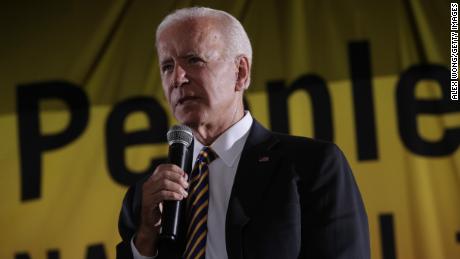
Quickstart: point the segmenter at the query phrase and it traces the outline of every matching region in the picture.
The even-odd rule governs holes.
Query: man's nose
[[[180,64],[177,64],[175,69],[174,72],[174,79],[173,86],[176,87],[182,86],[184,84],[189,82],[186,71]]]

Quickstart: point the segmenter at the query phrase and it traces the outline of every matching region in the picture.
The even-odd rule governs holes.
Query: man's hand
[[[157,167],[155,171],[143,185],[142,194],[141,223],[136,234],[134,243],[139,253],[145,256],[154,256],[156,253],[156,245],[158,238],[161,222],[162,202],[165,200],[182,200],[188,196],[186,189],[188,188],[187,175],[182,169],[175,165],[171,164],[162,164]]]

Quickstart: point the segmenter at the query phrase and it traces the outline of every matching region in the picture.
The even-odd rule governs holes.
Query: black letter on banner
[[[456,128],[446,129],[441,140],[437,141],[428,141],[423,139],[419,134],[417,130],[417,114],[434,114],[441,115],[445,113],[460,111],[460,103],[454,101],[450,101],[450,93],[449,72],[447,68],[437,65],[418,65],[410,68],[402,74],[397,86],[396,94],[398,115],[399,131],[402,140],[406,147],[413,152],[420,155],[431,156],[439,156],[448,155],[454,152],[457,148],[460,142],[460,128]],[[417,83],[422,80],[435,80],[440,84],[442,92],[442,100],[417,100],[415,96],[415,91]]]
[[[288,134],[290,130],[289,129],[289,120],[287,108],[287,101],[285,96],[288,91],[285,86],[283,81],[269,81],[267,85],[269,97],[269,111],[271,130],[278,132],[284,133]]]
[[[129,170],[125,163],[125,149],[129,146],[141,144],[146,144],[165,143],[168,124],[167,116],[165,112],[155,99],[148,97],[136,97],[124,101],[116,105],[108,118],[106,126],[106,145],[107,159],[109,171],[112,177],[117,183],[128,186],[135,183],[145,174],[152,172],[157,165],[166,161],[166,157],[151,160],[151,166],[142,172],[134,172]],[[146,114],[149,120],[150,127],[146,129],[129,132],[124,132],[124,124],[125,120],[130,114],[136,112],[141,112]]]
[[[50,250],[49,252],[48,250],[47,257],[49,259],[58,259],[60,258],[60,254],[58,250]]]
[[[92,245],[87,248],[86,259],[105,259],[107,258],[103,244],[95,244],[97,245]]]
[[[28,253],[19,253],[15,254],[15,259],[30,259],[30,257]]]
[[[300,89],[305,91],[310,95],[311,99],[313,115],[314,137],[323,140],[333,141],[333,126],[331,106],[330,96],[325,83],[323,79],[315,75],[310,75],[306,76],[302,76],[298,79],[287,89],[282,81],[278,81],[268,82],[269,103],[271,130],[284,133],[289,133],[289,119],[287,99],[293,92]]]
[[[49,250],[47,253],[47,258],[50,259],[58,259],[60,258],[60,254],[58,250]],[[30,257],[28,253],[19,253],[15,255],[15,259],[30,259]]]
[[[366,40],[361,42],[351,42],[349,45],[349,60],[351,68],[352,86],[354,105],[354,110],[356,130],[356,136],[358,147],[358,160],[374,160],[378,158],[378,153],[376,141],[376,132],[374,110],[374,102],[371,78],[372,78],[370,57],[369,44]]]
[[[85,128],[88,120],[89,103],[84,91],[77,86],[65,81],[53,81],[49,82],[44,82],[17,86],[17,106],[18,120],[21,163],[21,200],[26,200],[35,199],[40,197],[41,178],[42,164],[41,155],[43,151],[56,149],[69,143],[80,135]],[[56,134],[41,134],[40,130],[39,111],[39,102],[46,99],[57,99],[63,101],[68,105],[70,113],[70,123],[66,129]]]
[[[380,231],[382,246],[383,259],[396,259],[396,252],[395,241],[394,230],[393,215],[391,214],[382,214],[379,216],[380,226]]]

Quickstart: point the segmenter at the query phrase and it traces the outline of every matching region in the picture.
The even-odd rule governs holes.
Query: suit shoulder
[[[273,133],[275,138],[277,138],[278,142],[274,149],[288,159],[296,167],[303,168],[306,164],[312,169],[319,170],[325,166],[335,164],[348,164],[346,157],[340,148],[335,144],[331,142],[304,137],[287,135],[288,134]]]
[[[296,136],[279,133],[272,133],[279,141],[279,148],[289,151],[296,152],[314,152],[320,154],[341,152],[339,147],[335,144],[331,142],[327,141],[314,139],[306,137]]]
[[[306,180],[316,187],[321,183],[334,180],[352,177],[352,171],[345,156],[338,146],[331,142],[313,139],[304,137],[292,136],[277,133],[276,136],[279,140],[277,150],[284,158],[295,171],[300,178]]]

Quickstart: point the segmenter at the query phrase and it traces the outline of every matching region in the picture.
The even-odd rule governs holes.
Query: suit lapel
[[[232,259],[236,258],[243,259],[242,240],[242,231],[245,225],[249,222],[261,199],[267,186],[270,182],[271,176],[276,168],[276,164],[279,159],[279,155],[271,151],[272,148],[278,141],[271,132],[261,126],[258,122],[254,120],[248,137],[242,152],[237,171],[235,177],[229,202],[226,221],[226,241],[228,257]]]

